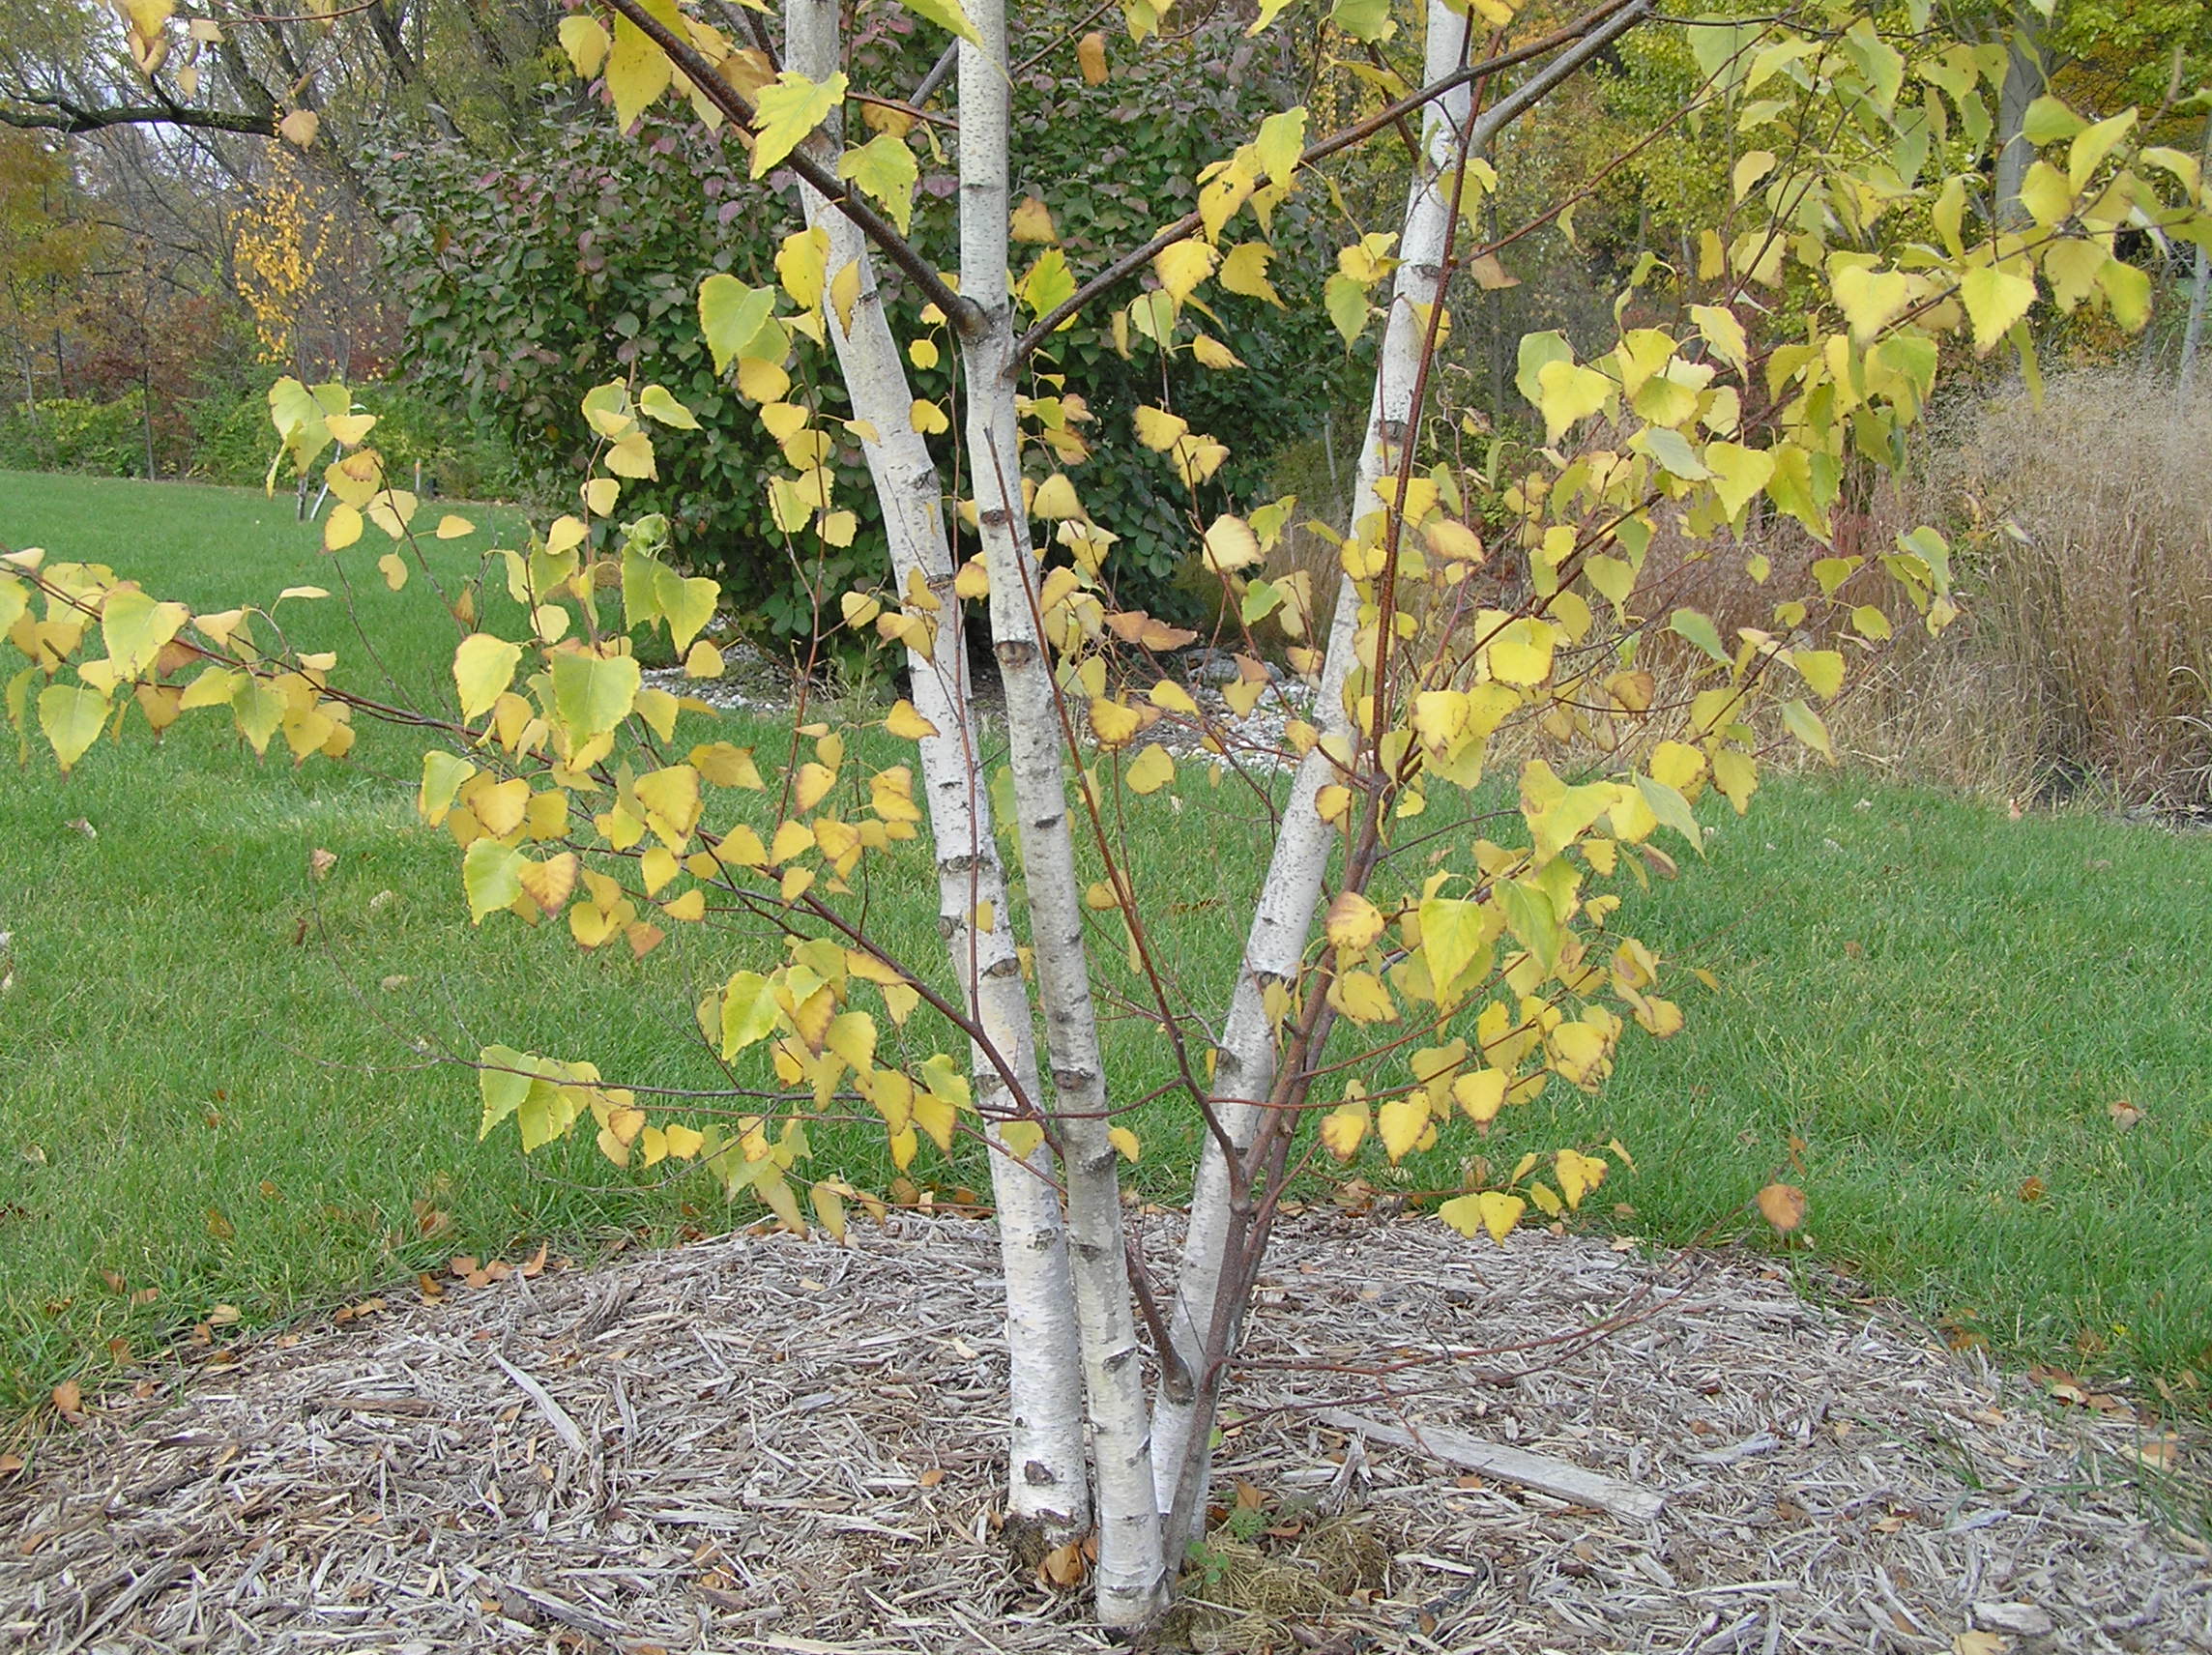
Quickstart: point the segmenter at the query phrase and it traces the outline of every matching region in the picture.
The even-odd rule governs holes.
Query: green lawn
[[[571,1250],[738,1219],[699,1175],[664,1183],[615,1172],[583,1144],[522,1158],[510,1134],[478,1145],[474,1080],[415,1051],[422,1039],[469,1053],[490,1039],[583,1059],[633,1082],[710,1086],[717,1078],[685,1032],[695,990],[733,969],[730,942],[687,931],[642,962],[503,920],[469,926],[451,840],[412,820],[421,747],[404,730],[369,728],[346,764],[256,761],[233,736],[187,720],[160,745],[98,746],[64,783],[44,752],[0,776],[0,914],[17,984],[0,1002],[0,1408],[20,1408],[125,1338],[139,1354],[221,1303],[267,1323],[470,1251]],[[1506,1162],[1528,1149],[1619,1139],[1636,1157],[1607,1183],[1595,1219],[1665,1241],[1763,1234],[1746,1203],[1776,1175],[1808,1190],[1813,1255],[1983,1334],[2008,1354],[2159,1375],[2179,1385],[2212,1369],[2212,842],[2080,817],[2011,819],[1982,804],[1849,777],[1775,783],[1674,882],[1628,898],[1619,925],[1717,974],[1717,992],[1683,981],[1690,1028],[1669,1043],[1631,1037],[1612,1087],[1595,1098],[1556,1087],[1475,1149]],[[0,544],[109,563],[159,593],[214,605],[336,578],[285,495],[0,473]],[[1140,851],[1147,913],[1178,928],[1170,962],[1202,1005],[1218,1002],[1261,851],[1233,796],[1189,784],[1179,819],[1152,800]],[[364,627],[406,699],[434,690],[454,633],[417,591],[393,595],[349,553]],[[873,911],[916,958],[931,955],[927,878],[917,852],[881,874]],[[340,649],[350,682],[372,694],[382,678],[338,602],[284,607],[306,644]],[[1138,1117],[1152,1192],[1169,1196],[1196,1141],[1191,1122],[1163,1103]],[[1129,1094],[1166,1078],[1159,1035],[1132,1014],[1108,1025],[1109,1057]],[[1470,1146],[1465,1141],[1367,1178],[1419,1189],[1452,1183]],[[815,1142],[882,1176],[880,1138],[826,1135]],[[456,572],[512,520],[472,511],[483,533],[446,550]],[[719,734],[779,753],[785,736],[740,719]],[[925,1149],[921,1171],[948,1184],[982,1181],[972,1160],[947,1168]],[[2108,1106],[2126,1098],[2143,1118],[2123,1134]],[[315,848],[338,857],[325,880],[308,875]]]

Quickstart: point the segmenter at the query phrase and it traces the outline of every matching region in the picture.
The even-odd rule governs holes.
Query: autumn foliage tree
[[[763,282],[709,274],[694,298],[713,364],[778,445],[763,497],[793,550],[850,542],[858,521],[825,458],[846,440],[862,448],[892,570],[880,589],[821,592],[822,618],[902,653],[909,690],[866,729],[810,711],[774,754],[696,738],[702,707],[643,679],[631,634],[660,628],[692,678],[713,677],[716,585],[670,563],[662,522],[625,513],[624,495],[698,419],[661,384],[607,382],[582,399],[594,457],[570,509],[486,568],[518,621],[496,626],[482,588],[435,587],[457,627],[450,705],[401,712],[364,697],[256,610],[195,615],[99,567],[14,553],[0,578],[0,627],[23,657],[7,704],[68,770],[107,729],[211,709],[258,748],[342,759],[360,714],[414,716],[433,733],[417,804],[456,841],[460,889],[478,923],[563,924],[579,946],[650,950],[682,926],[730,939],[695,1007],[699,1035],[731,1077],[726,1095],[675,1097],[600,1072],[588,1052],[476,1054],[485,1132],[515,1122],[525,1150],[581,1130],[623,1166],[694,1162],[792,1231],[843,1229],[884,1200],[816,1162],[809,1131],[830,1118],[875,1121],[899,1168],[972,1135],[989,1147],[1009,1320],[1008,1522],[1036,1553],[1066,1560],[1090,1534],[1100,1620],[1136,1626],[1159,1612],[1205,1517],[1211,1426],[1282,1196],[1306,1169],[1473,1133],[1553,1085],[1602,1086],[1620,1039],[1678,1029],[1666,960],[1617,927],[1621,887],[1702,853],[1701,798],[1747,810],[1777,743],[1832,757],[1821,711],[1895,626],[1951,621],[1950,543],[1934,528],[1814,559],[1804,589],[1784,588],[1752,532],[1780,523],[1826,542],[1852,468],[1892,465],[1945,377],[2005,355],[2033,372],[2031,318],[2088,306],[2140,328],[2150,289],[2130,245],[2208,234],[2197,159],[2142,141],[2134,111],[2090,121],[2048,95],[2024,114],[2023,223],[1994,210],[1985,162],[2007,54],[1936,29],[1928,5],[1824,0],[1737,22],[1657,20],[1645,0],[1607,0],[1564,20],[1498,0],[1339,0],[1318,31],[1326,51],[1392,65],[1368,114],[1327,132],[1286,106],[1196,176],[1193,208],[1115,255],[1073,264],[1017,194],[1004,0],[906,0],[954,44],[951,76],[914,95],[850,81],[833,0],[787,0],[779,27],[669,0],[594,0],[562,21],[562,45],[626,129],[665,97],[743,136],[755,179],[787,174],[805,214]],[[1405,187],[1389,223],[1348,225],[1322,304],[1344,340],[1376,339],[1373,393],[1330,590],[1266,571],[1296,501],[1192,513],[1192,552],[1220,590],[1226,682],[1201,698],[1171,659],[1197,637],[1120,600],[1106,572],[1116,530],[1083,496],[1092,450],[1131,442],[1193,497],[1228,455],[1177,408],[1192,377],[1246,371],[1208,327],[1212,295],[1269,293],[1270,227],[1294,195],[1329,189],[1331,160],[1367,142],[1402,146]],[[1512,378],[1541,436],[1527,449],[1471,435],[1440,401],[1433,367],[1470,273],[1515,240],[1480,227],[1509,125],[1635,30],[1686,29],[1698,80],[1665,121],[1720,134],[1729,183],[1687,268],[1639,267],[1641,324],[1584,349],[1556,333],[1520,340]],[[1194,1005],[1160,945],[1177,919],[1145,886],[1130,848],[1191,798],[1243,793],[1274,840],[1227,1002]],[[375,546],[388,583],[435,585],[429,516],[386,472],[344,386],[283,384],[272,400],[286,460],[331,483],[330,553]],[[1105,991],[1155,1029],[1203,1144],[1172,1291],[1132,1261],[1120,1170],[1145,1153],[1099,1036]],[[1566,1145],[1506,1172],[1474,1170],[1439,1215],[1471,1238],[1577,1205],[1607,1175],[1606,1155]],[[1662,528],[1773,589],[1768,622],[1724,631],[1646,568]],[[1074,317],[1092,316],[1159,387],[1121,430],[1098,430],[1059,345]],[[919,153],[940,145],[958,167],[957,247],[910,240]],[[892,946],[879,915],[932,890],[941,956]],[[969,629],[986,630],[1004,712],[980,716]],[[1166,21],[1150,0],[1123,0],[1124,50],[1142,50]],[[909,371],[951,360],[951,395],[915,396]],[[142,44],[176,25],[165,0],[133,0]],[[1250,30],[1294,26],[1286,0],[1262,0]],[[885,305],[893,286],[920,307],[903,338]],[[1244,720],[1264,702],[1280,712],[1279,743]],[[811,389],[833,371],[845,394],[832,417]]]

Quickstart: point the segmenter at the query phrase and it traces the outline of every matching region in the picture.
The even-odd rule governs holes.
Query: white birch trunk
[[[1254,1143],[1275,1076],[1275,1037],[1263,1003],[1267,988],[1298,977],[1335,833],[1315,812],[1315,796],[1338,774],[1319,744],[1300,764],[1255,910],[1238,976],[1217,1051],[1212,1107],[1230,1141],[1241,1151]],[[1398,247],[1399,259],[1349,514],[1351,534],[1382,508],[1376,485],[1394,471],[1412,421],[1430,305],[1440,301],[1452,213],[1446,186],[1456,165],[1472,95],[1465,85],[1425,106],[1421,167],[1411,188]],[[1220,1307],[1235,1212],[1231,1170],[1218,1139],[1208,1135],[1197,1173],[1169,1331],[1177,1355],[1196,1385],[1187,1399],[1161,1388],[1152,1413],[1157,1499],[1163,1519],[1179,1510],[1192,1513],[1193,1532],[1166,1536],[1175,1549],[1203,1537],[1209,1438],[1220,1388],[1204,1373],[1208,1339]],[[1348,579],[1339,585],[1316,704],[1316,716],[1328,746],[1353,740],[1346,692],[1355,664],[1360,604]],[[1645,15],[1639,5],[1626,10],[1555,59],[1474,124],[1467,153],[1479,154],[1496,132]],[[1427,10],[1424,80],[1439,81],[1464,64],[1470,40],[1470,20],[1441,0],[1430,0]],[[1237,1306],[1228,1346],[1233,1351],[1243,1307]]]
[[[1004,686],[1029,909],[1068,1198],[1070,1250],[1095,1465],[1098,1551],[1094,1573],[1099,1619],[1109,1626],[1141,1626],[1165,1606],[1167,1582],[1155,1506],[1142,1362],[1127,1274],[1116,1153],[1109,1140],[1108,1101],[1083,932],[1083,902],[1068,811],[1060,707],[1036,615],[1037,581],[1021,481],[1008,258],[1009,93],[1004,0],[985,0],[968,9],[983,46],[963,43],[959,54],[961,288],[984,312],[984,324],[962,341],[969,459],[990,581],[993,640]]]
[[[863,444],[887,530],[894,575],[901,591],[916,570],[944,606],[931,656],[908,653],[914,706],[937,730],[917,744],[939,883],[940,927],[969,1009],[1034,1104],[1041,1105],[1029,1001],[1012,937],[1005,883],[982,783],[966,653],[936,467],[911,418],[912,394],[861,233],[810,188],[801,187],[806,221],[829,235],[828,270],[833,275],[859,260],[859,293],[847,333],[831,309],[827,319],[855,419],[872,423],[877,439]],[[1082,1378],[1062,1211],[1048,1149],[1040,1146],[1025,1164],[990,1126],[991,1169],[1005,1280],[1011,1431],[1008,1512],[1049,1549],[1080,1536],[1090,1525],[1089,1482],[1082,1422]],[[825,79],[840,67],[837,0],[787,0],[788,66],[814,80]],[[971,1054],[975,1095],[987,1121],[1012,1102],[1003,1078],[977,1045]],[[987,931],[974,923],[979,911],[993,915]]]

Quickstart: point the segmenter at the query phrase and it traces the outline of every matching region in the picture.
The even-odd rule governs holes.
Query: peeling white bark
[[[833,275],[859,260],[859,293],[847,333],[832,310],[827,322],[856,419],[873,423],[877,437],[863,446],[887,529],[893,570],[901,591],[917,570],[944,606],[930,657],[908,652],[913,703],[937,733],[918,741],[922,787],[938,871],[940,928],[971,1012],[1033,1102],[1041,1107],[1030,1004],[1010,929],[1006,888],[982,779],[966,654],[936,467],[911,418],[912,393],[861,233],[811,189],[801,186],[806,221],[829,235],[828,270]],[[1082,1375],[1062,1217],[1048,1147],[1039,1147],[1026,1164],[990,1127],[991,1168],[1006,1287],[1011,1424],[1008,1515],[1036,1524],[1044,1544],[1062,1545],[1089,1529],[1091,1516],[1082,1409]],[[786,0],[787,66],[818,81],[839,69],[837,0]],[[1004,1080],[977,1045],[971,1053],[975,1100],[988,1120],[1012,1105]],[[989,930],[974,923],[979,911],[993,915]]]
[[[1269,985],[1294,981],[1299,973],[1335,836],[1315,811],[1315,796],[1338,774],[1318,744],[1298,768],[1255,910],[1236,988],[1218,1045],[1211,1108],[1239,1152],[1254,1143],[1275,1077],[1276,1046],[1263,1001]],[[1377,483],[1393,473],[1410,421],[1425,339],[1427,307],[1439,300],[1452,215],[1447,187],[1469,118],[1471,89],[1462,86],[1427,105],[1423,114],[1421,169],[1410,188],[1393,287],[1350,512],[1352,534],[1382,508]],[[1168,1333],[1183,1367],[1200,1383],[1186,1400],[1161,1388],[1152,1412],[1156,1497],[1161,1514],[1187,1511],[1202,1531],[1210,1457],[1202,1448],[1211,1430],[1220,1387],[1205,1375],[1206,1348],[1225,1290],[1234,1217],[1232,1172],[1219,1140],[1208,1136],[1196,1178]],[[1347,686],[1353,695],[1360,601],[1348,579],[1339,586],[1315,707],[1324,736],[1352,740]],[[1564,51],[1472,124],[1467,154],[1481,154],[1494,134],[1645,15],[1632,6]],[[1440,0],[1427,7],[1424,80],[1441,80],[1466,62],[1470,19]],[[1176,1548],[1204,1536],[1196,1531],[1167,1537]],[[1240,1304],[1231,1324],[1230,1350],[1242,1317]]]
[[[968,9],[983,45],[962,43],[959,55],[961,291],[983,310],[984,323],[962,340],[969,459],[990,581],[993,641],[1003,680],[1028,902],[1067,1192],[1070,1255],[1095,1462],[1098,1553],[1093,1573],[1099,1620],[1110,1626],[1142,1626],[1166,1605],[1167,1580],[1156,1514],[1142,1361],[1127,1273],[1116,1153],[1109,1140],[1108,1097],[1083,932],[1083,886],[1076,867],[1062,756],[1065,734],[1036,614],[1037,580],[1021,483],[1011,302],[1007,287],[1009,97],[1004,0],[982,0]]]

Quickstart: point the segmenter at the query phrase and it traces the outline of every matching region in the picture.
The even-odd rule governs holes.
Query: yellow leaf
[[[901,740],[917,740],[936,736],[940,733],[934,724],[918,712],[908,700],[902,699],[895,703],[885,722],[885,727],[889,734]]]
[[[56,683],[42,688],[38,700],[40,725],[54,751],[60,769],[67,773],[98,737],[103,727],[109,705],[106,695],[88,687]]]
[[[1024,196],[1010,214],[1009,235],[1015,243],[1052,244],[1060,240],[1050,211],[1041,200],[1033,195]]]
[[[1222,287],[1231,292],[1261,299],[1281,307],[1284,303],[1267,278],[1266,270],[1273,253],[1269,246],[1260,242],[1250,242],[1232,247],[1224,257],[1218,271],[1218,278]]]
[[[630,433],[612,445],[603,459],[607,469],[618,477],[635,479],[657,479],[656,463],[652,443],[643,430]]]
[[[463,718],[472,720],[489,710],[510,683],[522,652],[519,646],[484,633],[474,633],[456,648],[452,668]]]
[[[1028,1160],[1044,1141],[1044,1129],[1038,1122],[1031,1120],[1006,1121],[998,1128],[998,1135],[1004,1147],[1019,1159]]]
[[[1595,370],[1561,360],[1544,363],[1537,376],[1539,393],[1535,400],[1547,422],[1547,441],[1557,443],[1575,423],[1602,410],[1617,388],[1610,378]]]
[[[1187,421],[1161,409],[1148,405],[1141,405],[1134,412],[1134,423],[1137,436],[1145,446],[1158,451],[1166,451],[1190,430]]]
[[[1381,911],[1360,892],[1344,889],[1330,904],[1324,918],[1325,935],[1331,945],[1340,949],[1353,951],[1365,949],[1382,934],[1386,921]]]
[[[1370,1111],[1364,1100],[1347,1100],[1324,1117],[1320,1128],[1320,1136],[1324,1147],[1340,1161],[1351,1161],[1367,1133],[1370,1122]]]
[[[1505,1099],[1509,1078],[1502,1070],[1484,1068],[1460,1075],[1453,1081],[1452,1093],[1454,1100],[1470,1120],[1478,1124],[1486,1123],[1498,1115]]]
[[[1415,1094],[1389,1099],[1378,1110],[1378,1129],[1388,1158],[1394,1165],[1418,1143],[1431,1122],[1431,1112],[1424,1094]]]
[[[1141,1144],[1137,1134],[1127,1127],[1116,1125],[1108,1130],[1109,1141],[1125,1161],[1134,1164],[1141,1160]]]
[[[1223,514],[1205,533],[1203,557],[1207,567],[1217,574],[1230,573],[1259,564],[1264,558],[1255,532],[1243,518],[1231,514]]]
[[[1124,773],[1124,779],[1131,791],[1141,795],[1150,795],[1174,781],[1175,764],[1164,748],[1155,742],[1147,745],[1130,764]]]
[[[1608,1165],[1601,1159],[1583,1155],[1573,1149],[1560,1149],[1555,1159],[1555,1175],[1569,1208],[1578,1207],[1585,1195],[1598,1186],[1605,1176]]]
[[[334,508],[325,525],[323,537],[325,549],[333,552],[342,550],[357,542],[364,532],[364,520],[362,513],[352,506],[341,504]]]
[[[1354,1021],[1363,1024],[1395,1020],[1397,1012],[1381,978],[1371,972],[1355,971],[1341,975],[1331,987],[1331,999],[1340,1010]]]
[[[1489,660],[1493,677],[1507,684],[1533,685],[1541,682],[1549,676],[1557,635],[1548,623],[1532,617],[1519,617],[1504,626],[1489,647]]]
[[[1972,323],[1976,352],[1986,355],[2023,315],[2036,299],[2037,287],[2033,277],[1989,264],[1970,271],[1961,283],[1959,296]]]
[[[279,123],[278,131],[284,139],[298,147],[305,148],[312,144],[319,130],[320,117],[315,111],[308,109],[296,109],[285,115]]]
[[[1126,743],[1142,726],[1140,714],[1117,701],[1102,698],[1091,702],[1090,716],[1092,732],[1101,746],[1111,750]]]
[[[389,590],[399,591],[406,585],[410,572],[409,567],[398,552],[388,552],[379,559],[377,566],[384,578]]]
[[[475,524],[455,514],[447,514],[442,517],[435,531],[436,537],[441,540],[464,537],[475,532]]]
[[[1193,238],[1174,244],[1155,256],[1153,267],[1162,286],[1179,304],[1212,274],[1218,255],[1214,247],[1203,241]]]
[[[1497,1191],[1484,1191],[1479,1194],[1464,1196],[1442,1204],[1439,1208],[1439,1216],[1459,1233],[1470,1238],[1479,1231],[1487,1231],[1496,1242],[1502,1244],[1525,1211],[1527,1205],[1522,1199]]]
[[[949,429],[950,420],[939,405],[925,398],[915,398],[910,409],[910,422],[914,430],[924,435],[933,435]]]
[[[1109,76],[1106,40],[1102,31],[1091,30],[1077,42],[1078,64],[1085,81],[1093,86],[1104,84]]]

